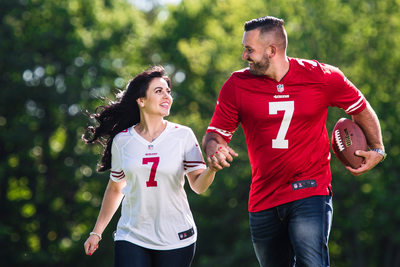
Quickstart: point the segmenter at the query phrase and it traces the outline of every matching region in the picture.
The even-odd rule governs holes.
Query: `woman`
[[[190,128],[164,120],[164,117],[169,115],[173,100],[171,96],[170,81],[162,67],[156,66],[141,73],[129,82],[126,90],[118,101],[102,108],[101,112],[92,115],[99,122],[99,126],[87,128],[92,137],[83,137],[87,143],[100,142],[105,146],[98,171],[105,171],[111,168],[110,179],[106,189],[98,218],[94,228],[84,245],[86,254],[91,255],[96,251],[103,232],[122,201],[122,210],[115,237],[115,266],[190,266],[194,255],[197,232],[184,189],[184,177],[186,173],[191,189],[200,194],[205,191],[212,182],[218,167],[207,168],[195,136]],[[211,167],[213,162],[209,160],[208,162]]]

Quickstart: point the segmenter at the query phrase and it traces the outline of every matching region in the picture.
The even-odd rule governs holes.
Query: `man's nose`
[[[242,54],[242,60],[247,60],[248,57],[247,52],[245,49]]]

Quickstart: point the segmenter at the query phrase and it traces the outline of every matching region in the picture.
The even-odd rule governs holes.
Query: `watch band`
[[[381,161],[381,162],[384,161],[387,155],[388,154],[384,153],[386,152],[378,148],[375,148],[371,149],[371,150],[376,152],[382,156],[383,157]]]

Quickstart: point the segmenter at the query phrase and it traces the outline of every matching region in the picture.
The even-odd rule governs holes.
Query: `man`
[[[356,151],[357,155],[365,158],[363,165],[357,169],[346,167],[353,175],[359,175],[368,171],[384,159],[385,155],[378,118],[360,91],[337,68],[314,61],[286,57],[287,38],[283,20],[272,17],[263,17],[246,22],[242,43],[244,48],[242,59],[249,61],[249,67],[233,73],[222,87],[214,114],[203,141],[203,148],[206,154],[219,169],[229,166],[236,153],[227,145],[240,122],[246,138],[252,172],[252,182],[249,197],[249,218],[252,240],[257,258],[261,266],[329,266],[328,240],[332,221],[332,214],[330,158],[330,148],[326,125],[327,110],[330,105],[344,109],[364,130],[371,151]]]

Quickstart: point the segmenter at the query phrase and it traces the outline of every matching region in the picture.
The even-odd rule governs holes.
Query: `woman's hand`
[[[94,235],[90,235],[84,244],[85,253],[90,256],[98,249],[98,246],[100,239],[98,236]]]

